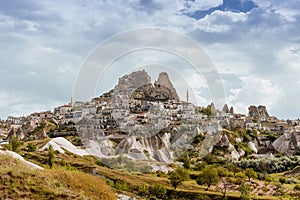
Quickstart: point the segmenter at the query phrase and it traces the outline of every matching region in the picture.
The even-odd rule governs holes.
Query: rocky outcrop
[[[25,138],[25,134],[22,128],[19,128],[16,133],[16,137],[20,140],[24,139]]]
[[[174,95],[174,92],[170,89],[162,85],[157,85],[147,84],[149,85],[145,85],[139,88],[135,91],[133,92],[132,97],[133,98],[138,100],[153,101],[164,101],[173,100],[178,101],[177,94]]]
[[[254,143],[252,142],[248,142],[248,147],[253,151],[256,153],[258,152],[258,151]]]
[[[165,72],[161,72],[159,75],[158,79],[155,81],[154,86],[157,87],[163,86],[167,88],[171,91],[172,97],[173,95],[174,100],[178,101],[180,100],[175,88],[173,86],[171,82],[167,73]]]
[[[300,133],[298,132],[292,132],[290,133],[286,132],[272,143],[272,145],[275,149],[278,152],[285,155],[293,155],[299,152],[300,150],[300,145],[299,147],[300,141]]]
[[[261,105],[257,107],[253,105],[249,107],[248,110],[248,114],[250,117],[259,118],[265,118],[265,119],[269,117],[269,115],[267,111],[266,107]]]
[[[214,103],[212,103],[211,102],[210,107],[212,111],[216,111]]]
[[[150,137],[144,137],[130,136],[122,141],[117,147],[116,149],[116,153],[119,154],[127,154],[128,156],[133,158],[137,160],[147,160],[149,159],[167,163],[171,162],[173,158],[172,159],[171,151],[168,150],[170,145],[169,146],[170,133],[166,133],[162,135],[158,134]]]
[[[24,133],[25,137],[26,136],[31,132],[35,130],[34,129],[38,126],[37,123],[38,122],[33,121],[29,121],[25,123],[24,123],[21,128]]]
[[[66,139],[62,137],[58,137],[52,139],[45,145],[41,148],[38,150],[43,151],[49,149],[50,145],[52,146],[54,150],[59,152],[63,154],[64,152],[65,154],[65,150],[74,154],[82,156],[87,155],[91,155],[96,157],[103,158],[112,157],[111,155],[107,155],[107,154],[111,153],[107,151],[114,145],[109,141],[104,141],[104,140],[99,142],[91,140],[87,145],[85,149],[82,149],[75,146],[69,141]]]
[[[229,113],[229,109],[227,104],[225,104],[222,110],[224,113]]]
[[[16,130],[13,128],[12,128],[9,133],[7,137],[7,140],[10,141],[11,141],[13,137],[17,137],[18,140],[20,140],[24,139],[25,135],[22,129],[23,128],[19,128]]]
[[[140,70],[124,76],[120,78],[119,79],[118,83],[115,87],[111,93],[111,102],[113,107],[116,108],[123,107],[127,108],[132,94],[135,90],[142,86],[146,85],[151,84],[151,79],[150,77],[145,70]]]
[[[38,141],[39,140],[42,140],[48,138],[48,136],[45,130],[43,129],[37,136]]]
[[[16,136],[14,128],[12,128],[9,132],[7,138],[8,141],[11,141],[12,138]]]
[[[234,114],[234,109],[232,105],[229,112],[230,114]]]

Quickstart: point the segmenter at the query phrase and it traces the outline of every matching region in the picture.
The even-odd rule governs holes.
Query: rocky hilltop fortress
[[[124,107],[128,107],[129,105],[130,99],[134,98],[135,99],[154,101],[166,101],[170,100],[179,101],[178,95],[169,78],[168,74],[165,72],[160,73],[158,78],[153,85],[150,77],[145,70],[142,70],[131,73],[130,75],[126,75],[120,78],[118,84],[116,85],[111,93],[111,106],[115,108]]]
[[[9,117],[1,122],[1,126],[2,144],[16,136],[20,140],[42,140],[46,138],[52,138],[51,143],[57,150],[65,149],[76,154],[92,155],[99,158],[113,158],[122,155],[135,160],[168,163],[176,161],[182,153],[188,151],[201,157],[211,153],[215,153],[216,149],[223,149],[222,153],[217,151],[223,158],[238,160],[242,157],[266,158],[271,157],[275,154],[290,155],[298,154],[300,150],[300,125],[299,120],[281,120],[269,115],[265,106],[250,106],[248,115],[235,113],[233,107],[224,106],[222,110],[215,109],[213,104],[206,106],[197,106],[185,101],[181,101],[166,72],[161,72],[152,85],[151,79],[145,70],[139,70],[119,78],[118,84],[110,91],[87,102],[77,102],[57,107],[54,111],[38,112],[25,117]],[[70,142],[64,138],[73,138]]]

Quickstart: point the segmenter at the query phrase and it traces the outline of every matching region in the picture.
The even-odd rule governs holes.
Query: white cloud
[[[297,115],[299,112],[279,97],[286,95],[291,99],[295,99],[294,107],[300,107],[298,100],[299,83],[298,85],[299,54],[295,53],[299,46],[299,14],[300,6],[298,0],[282,1],[272,0],[267,2],[254,0],[259,7],[245,13],[236,13],[228,11],[216,11],[199,20],[190,17],[181,13],[181,9],[191,13],[197,10],[205,10],[222,4],[223,0],[188,1],[186,5],[182,0],[170,1],[145,1],[143,5],[140,1],[133,0],[127,1],[83,1],[79,2],[67,1],[57,2],[46,0],[45,1],[26,3],[26,9],[17,9],[22,6],[15,5],[9,8],[0,8],[0,48],[5,50],[0,55],[0,72],[5,79],[0,80],[1,88],[0,99],[1,111],[4,112],[5,101],[12,101],[11,107],[18,104],[18,110],[22,110],[21,105],[27,110],[26,105],[10,100],[16,96],[3,91],[28,92],[21,95],[28,105],[39,103],[46,105],[50,105],[47,99],[54,97],[53,102],[63,102],[69,99],[76,73],[85,57],[98,43],[116,33],[139,27],[160,26],[183,32],[191,36],[201,44],[215,63],[220,73],[227,74],[248,75],[241,79],[243,84],[230,84],[231,80],[226,79],[224,84],[230,85],[228,99],[241,111],[247,108],[250,103],[258,103],[267,104],[272,107],[274,113],[284,116]],[[198,90],[197,94],[203,104],[207,103],[201,90]],[[197,77],[191,77],[191,83],[197,89]],[[274,109],[276,104],[282,105],[285,109]],[[267,95],[276,97],[276,102]],[[32,77],[23,80],[21,76]],[[5,111],[4,115],[8,115],[11,111]],[[263,88],[262,92],[256,88]],[[253,95],[259,98],[252,99]]]
[[[188,8],[186,12],[192,13],[193,12],[199,10],[208,10],[209,8],[216,7],[220,5],[222,5],[223,1],[224,0],[195,0],[193,1],[186,1],[188,6]]]
[[[234,89],[230,89],[230,93],[228,94],[227,101],[230,105],[234,105],[235,111],[239,112],[244,113],[246,112],[249,105],[266,105],[269,110],[275,110],[279,103],[282,99],[283,93],[282,88],[276,85],[269,80],[265,79],[261,79],[250,75],[246,76],[240,77],[242,84],[240,88]]]
[[[37,75],[37,73],[33,71],[28,71],[30,72],[27,72],[21,76],[24,78],[28,78],[29,76],[29,78]]]

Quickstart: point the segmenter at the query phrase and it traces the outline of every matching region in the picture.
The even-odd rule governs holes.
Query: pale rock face
[[[169,146],[165,145],[169,145],[166,141],[166,133],[165,135],[161,137],[157,135],[150,137],[143,138],[138,138],[135,136],[130,136],[122,141],[117,147],[116,150],[117,154],[128,154],[128,156],[133,158],[137,160],[149,160],[147,159],[156,160],[162,162],[168,163],[172,161],[172,156],[169,151],[165,149]],[[145,155],[145,151],[148,154],[149,158]]]
[[[17,138],[20,140],[24,139],[25,135],[23,129],[21,128],[19,128],[16,133]]]
[[[225,147],[229,147],[230,145],[230,141],[228,139],[227,135],[225,134],[221,136],[220,145]]]
[[[160,85],[167,87],[169,89],[170,89],[175,101],[179,101],[180,100],[175,88],[174,87],[171,82],[167,73],[165,72],[161,72],[159,75],[158,79],[156,80],[154,84],[156,87]]]
[[[254,117],[265,118],[269,117],[269,115],[267,111],[266,107],[261,105],[257,107],[252,105],[252,107],[251,105],[248,109],[248,114],[250,117]]]
[[[119,79],[118,83],[115,87],[112,93],[112,98],[111,102],[113,107],[124,107],[128,106],[129,101],[132,93],[138,88],[145,85],[150,84],[151,84],[151,79],[150,77],[145,70],[140,70],[124,76],[120,78]]]
[[[152,163],[150,165],[152,168],[152,172],[155,172],[160,171],[166,173],[174,171],[174,169],[166,165],[159,165]]]
[[[235,138],[236,142],[241,143],[243,140],[243,138]]]
[[[232,114],[234,114],[234,108],[231,106],[229,113]]]
[[[233,148],[231,152],[231,158],[237,160],[239,160],[240,156],[240,154]]]
[[[296,152],[300,150],[300,145],[299,147],[300,141],[300,133],[298,132],[293,132],[291,133],[286,133],[281,136],[275,140],[272,144],[273,147],[279,152],[286,155],[292,155],[296,153]]]
[[[25,160],[22,156],[12,151],[6,150],[4,151],[0,150],[0,154],[8,155],[14,158],[19,160],[33,169],[35,169],[42,170],[43,168],[35,164]]]
[[[254,143],[252,142],[248,142],[248,144],[249,148],[251,148],[256,154],[258,151]]]
[[[9,141],[13,138],[12,137],[16,136],[14,128],[12,128],[9,132],[7,137],[7,141],[8,139]]]
[[[255,106],[250,106],[248,109],[248,115],[251,117],[259,117],[259,115],[258,108]]]
[[[89,141],[85,149],[81,149],[75,146],[70,142],[66,139],[62,137],[56,137],[58,138],[54,138],[41,148],[38,150],[43,151],[49,149],[50,145],[52,146],[54,150],[59,152],[63,154],[66,150],[74,154],[82,156],[86,155],[90,155],[101,158],[106,158],[110,157],[113,158],[114,152],[109,150],[113,148],[113,146],[112,142],[107,140],[108,141],[100,141],[98,142],[93,140]]]
[[[45,130],[43,129],[41,133],[39,134],[37,139],[40,140],[42,140],[48,138],[48,136]]]
[[[266,118],[270,116],[269,115],[265,106],[260,105],[259,107],[258,105],[258,110],[260,117]]]
[[[227,104],[225,104],[222,110],[224,113],[229,113],[229,109]]]
[[[25,123],[22,126],[16,130],[13,127],[10,131],[8,135],[8,140],[11,140],[12,137],[15,136],[20,140],[22,140],[26,137],[27,137],[29,133],[33,131],[37,126],[35,123],[31,123],[30,121]]]

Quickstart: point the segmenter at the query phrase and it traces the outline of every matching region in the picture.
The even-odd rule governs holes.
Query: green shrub
[[[218,172],[216,168],[210,166],[202,170],[202,171],[199,175],[196,181],[200,185],[207,185],[208,187],[208,188],[213,184],[215,184],[219,182],[220,178],[218,175]]]
[[[30,142],[27,146],[27,150],[28,152],[32,152],[36,151],[37,148],[36,145],[35,145],[31,143]]]
[[[123,178],[122,180],[118,180],[114,182],[114,188],[117,190],[126,190],[127,188],[127,184],[125,180]]]
[[[251,188],[244,182],[240,185],[239,189],[241,194],[240,199],[245,200],[250,200],[250,194]]]
[[[281,178],[280,176],[279,181],[281,184],[287,183],[287,182],[286,178],[282,177]]]
[[[295,185],[294,190],[296,190],[300,191],[300,185]]]
[[[189,173],[186,169],[182,168],[177,168],[173,173],[172,171],[169,177],[170,182],[171,180],[172,187],[173,185],[174,189],[176,189],[178,185],[182,183],[184,181],[188,180],[189,178]]]
[[[159,199],[166,199],[167,197],[167,191],[166,187],[160,184],[154,184],[150,189],[150,195],[151,197],[155,197]]]
[[[13,136],[9,142],[9,146],[8,144],[9,150],[13,151],[17,153],[19,153],[19,149],[22,144],[16,136]]]
[[[49,147],[48,158],[48,164],[50,167],[51,169],[53,167],[55,158],[55,153],[53,148],[51,144]]]
[[[138,194],[143,197],[147,197],[149,194],[149,189],[148,185],[145,184],[141,185],[138,189]]]

